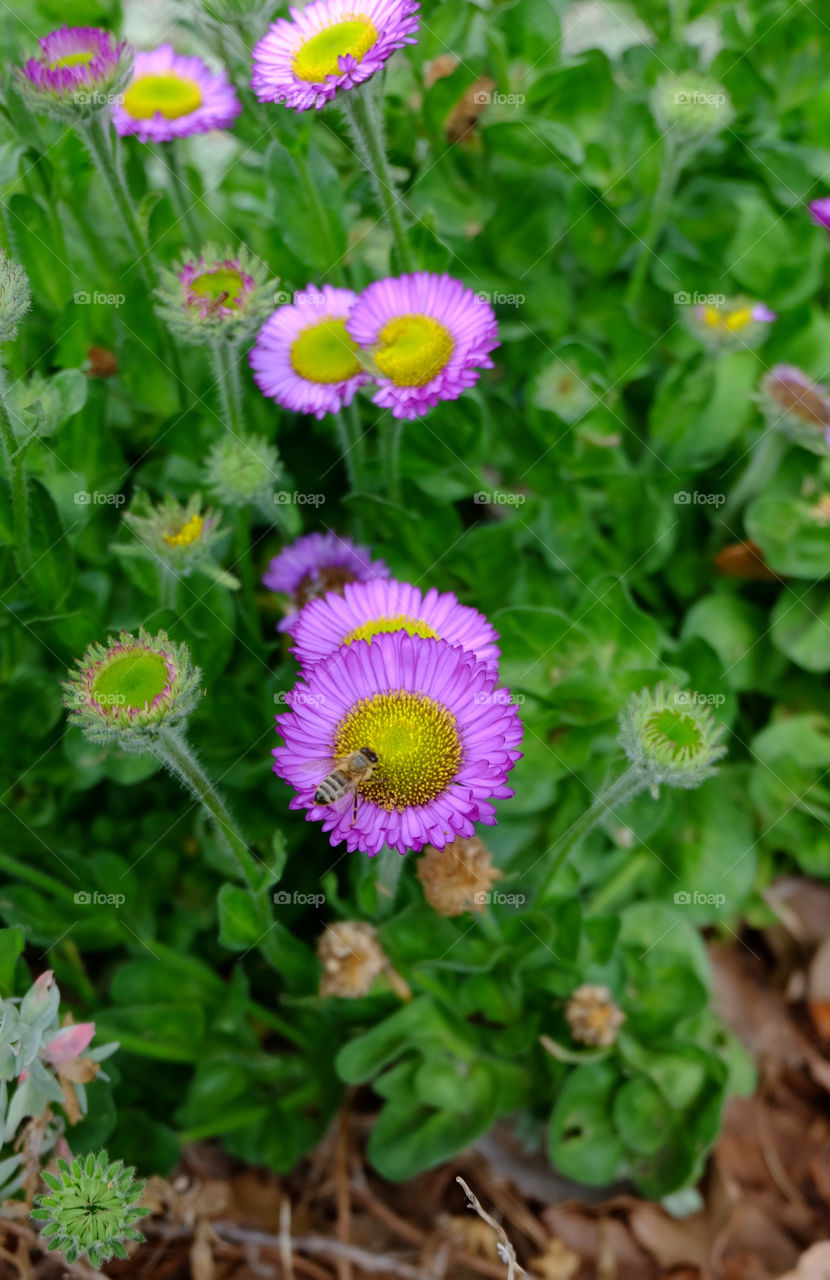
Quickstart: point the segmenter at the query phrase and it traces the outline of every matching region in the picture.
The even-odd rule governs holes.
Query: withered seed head
[[[467,838],[459,837],[440,850],[428,845],[417,865],[417,874],[423,886],[426,899],[439,914],[445,916],[456,916],[468,911],[484,912],[486,897],[495,881],[502,878],[502,873],[492,865],[492,854],[478,837]]]
[[[608,1047],[614,1043],[625,1016],[621,1009],[615,1004],[607,987],[587,984],[576,989],[571,996],[566,1007],[565,1015],[574,1039],[590,1045]]]
[[[387,960],[377,940],[374,928],[366,922],[342,921],[328,926],[318,941],[317,952],[324,970],[320,985],[320,995],[355,998],[367,995],[375,980],[387,965]]]

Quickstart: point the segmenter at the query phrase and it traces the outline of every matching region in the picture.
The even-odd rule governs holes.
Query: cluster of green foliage
[[[230,572],[255,574],[298,531],[329,526],[370,545],[400,579],[432,582],[488,614],[501,634],[503,680],[521,700],[525,751],[488,839],[508,898],[481,915],[442,919],[425,903],[410,853],[392,898],[369,859],[331,849],[319,827],[288,811],[289,790],[269,772],[274,713],[296,678],[272,598],[261,592],[257,620],[228,586],[193,576],[162,609],[154,567],[114,551],[132,540],[114,503],[78,503],[77,492],[187,497],[199,488],[205,454],[222,430],[209,362],[199,349],[182,350],[177,373],[165,363],[163,336],[99,179],[72,129],[25,113],[6,64],[0,127],[0,237],[31,278],[34,306],[15,343],[4,348],[32,507],[32,565],[18,571],[6,482],[0,483],[2,762],[0,919],[22,929],[31,966],[45,953],[72,1008],[122,1047],[70,1140],[77,1153],[101,1147],[145,1172],[169,1170],[184,1140],[218,1136],[234,1154],[285,1171],[324,1133],[349,1083],[372,1081],[382,1103],[369,1154],[384,1175],[401,1179],[453,1154],[505,1114],[568,1175],[598,1184],[628,1173],[651,1196],[686,1185],[698,1175],[727,1091],[751,1085],[744,1058],[707,1009],[709,979],[700,926],[728,933],[767,917],[761,889],[783,867],[830,875],[830,698],[815,676],[830,669],[830,521],[816,509],[830,484],[830,460],[793,446],[745,511],[674,501],[677,493],[730,494],[765,429],[751,395],[772,363],[788,360],[821,377],[829,344],[826,237],[804,210],[830,170],[830,46],[819,13],[784,0],[637,4],[651,41],[571,51],[562,38],[564,0],[426,1],[419,41],[389,66],[385,100],[388,151],[406,194],[416,259],[492,296],[501,327],[495,369],[471,392],[405,427],[401,456],[403,502],[390,502],[374,463],[368,492],[348,494],[333,425],[277,411],[245,377],[247,427],[277,442],[285,466],[280,488],[323,494],[321,507],[280,506],[222,554]],[[190,239],[171,202],[163,151],[126,140],[127,177],[159,264],[202,242],[247,244],[290,289],[325,280],[360,288],[396,265],[336,107],[302,116],[252,100],[247,53],[271,14],[183,16],[176,42],[221,53],[246,104],[231,135],[183,147],[200,243]],[[65,725],[59,680],[87,643],[142,625],[188,644],[206,689],[189,736],[264,861],[259,897],[242,890],[214,832],[153,759],[94,747]],[[702,692],[729,729],[729,758],[701,791],[645,795],[600,826],[551,882],[545,857],[622,762],[615,721],[629,694],[662,679]],[[625,307],[626,288],[642,248],[665,156],[648,97],[661,74],[698,69],[708,57],[735,110],[679,180],[636,308]],[[355,1001],[320,997],[316,941],[327,920],[366,919],[415,995],[408,1005],[383,989]],[[686,326],[678,293],[748,293],[779,313],[761,349],[710,353]],[[569,1040],[563,1001],[582,982],[605,983],[628,1015],[616,1045],[592,1062]],[[3,49],[23,49],[64,19],[56,0],[33,0],[0,12]],[[719,574],[714,555],[750,535],[779,577],[758,581]],[[465,139],[449,142],[446,119],[484,74],[500,92]],[[110,0],[76,0],[72,20],[121,27]],[[23,958],[0,969],[1,995],[20,994],[30,983]],[[85,376],[90,347],[116,354],[116,377]],[[424,68],[450,52],[456,69],[430,83]],[[74,302],[77,293],[124,298],[123,304]],[[120,906],[83,900],[93,893],[124,896]],[[539,1045],[542,1034],[565,1048],[556,1058]]]

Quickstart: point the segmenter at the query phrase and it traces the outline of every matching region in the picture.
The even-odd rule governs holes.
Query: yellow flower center
[[[357,640],[365,640],[370,641],[374,636],[404,630],[410,635],[426,638],[440,638],[436,632],[423,621],[404,614],[398,614],[371,620],[354,629],[344,636],[341,643],[350,644]]]
[[[148,119],[160,112],[166,119],[175,119],[193,113],[202,103],[202,92],[198,82],[170,72],[139,77],[130,84],[125,93],[123,103],[125,111],[135,119]]]
[[[203,530],[204,520],[202,516],[194,513],[176,532],[163,535],[164,541],[171,546],[189,546],[200,538]]]
[[[238,309],[244,285],[242,274],[236,268],[218,267],[195,277],[191,283],[191,291],[198,299],[211,302],[218,302],[227,308]]]
[[[703,318],[704,324],[711,328],[717,328],[731,332],[735,332],[745,327],[752,319],[752,307],[742,307],[722,315],[718,308],[709,305],[703,308]]]
[[[378,32],[368,17],[360,14],[352,14],[347,19],[334,24],[308,39],[294,55],[293,64],[294,73],[299,79],[311,83],[322,83],[328,76],[340,74],[340,57],[352,55],[358,63],[377,40]]]
[[[374,355],[375,362],[382,373],[399,386],[423,386],[438,374],[451,357],[454,347],[453,337],[446,327],[430,316],[419,314],[408,314],[391,319],[381,330],[379,336],[380,349]]]
[[[138,649],[107,662],[95,678],[91,690],[92,698],[99,706],[117,708],[125,706],[132,710],[140,710],[153,704],[154,699],[168,688],[170,679],[165,659],[159,654]]]
[[[424,694],[397,690],[376,694],[357,703],[337,728],[334,755],[339,759],[367,745],[378,755],[378,762],[370,778],[359,787],[360,796],[389,811],[427,804],[438,796],[450,783],[457,773],[461,762],[462,750],[454,716],[446,706]]]
[[[361,366],[357,357],[357,347],[346,331],[344,319],[327,318],[310,325],[301,331],[292,344],[290,350],[291,363],[296,372],[308,381],[327,384],[341,383],[361,372]]]
[[[68,54],[50,63],[49,64],[49,70],[54,70],[62,68],[83,65],[89,65],[95,56],[94,52],[90,50],[85,50]]]

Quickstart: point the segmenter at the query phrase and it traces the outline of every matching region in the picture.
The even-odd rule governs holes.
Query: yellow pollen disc
[[[731,332],[735,332],[745,327],[752,319],[752,308],[748,307],[740,308],[724,315],[716,307],[706,306],[703,310],[703,321],[709,328],[717,328]]]
[[[398,690],[379,694],[359,701],[337,728],[334,755],[339,759],[367,745],[378,755],[378,762],[370,778],[359,786],[359,796],[389,811],[427,804],[445,790],[457,773],[461,762],[462,750],[454,716],[446,706],[426,695]]]
[[[201,537],[204,524],[203,517],[195,513],[185,522],[177,532],[163,535],[164,541],[171,546],[189,546]]]
[[[361,366],[357,358],[357,347],[346,331],[344,319],[328,318],[314,323],[303,329],[291,344],[290,353],[291,364],[296,372],[308,381],[327,384],[343,382],[361,372]]]
[[[370,641],[374,636],[404,630],[410,635],[426,638],[440,638],[436,632],[423,621],[404,614],[398,614],[371,620],[354,629],[344,636],[341,643],[350,644],[357,640],[365,640]]]
[[[124,95],[123,105],[126,112],[135,119],[148,119],[160,112],[166,119],[175,119],[193,113],[202,103],[202,92],[198,82],[171,72],[139,77],[130,84]]]
[[[399,386],[423,386],[438,374],[451,357],[454,347],[453,337],[446,327],[430,316],[418,314],[408,314],[391,319],[379,332],[379,350],[375,351],[374,360],[381,372]]]
[[[49,69],[54,70],[66,67],[85,65],[89,65],[93,59],[95,55],[93,51],[81,51],[68,54],[54,61],[49,64]]]
[[[244,283],[241,273],[233,268],[219,267],[203,273],[193,278],[190,286],[191,292],[200,299],[212,302],[222,298],[221,305],[231,309],[238,309]]]
[[[298,49],[293,59],[294,74],[301,80],[311,83],[322,83],[328,76],[341,74],[339,59],[350,54],[358,63],[378,39],[378,32],[368,17],[360,14],[352,14],[349,18],[334,24],[311,37]]]

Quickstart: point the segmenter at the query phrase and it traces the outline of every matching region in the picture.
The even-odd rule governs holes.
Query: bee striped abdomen
[[[350,777],[341,769],[337,769],[327,776],[320,784],[315,794],[315,804],[331,804],[343,796],[350,787]]]

